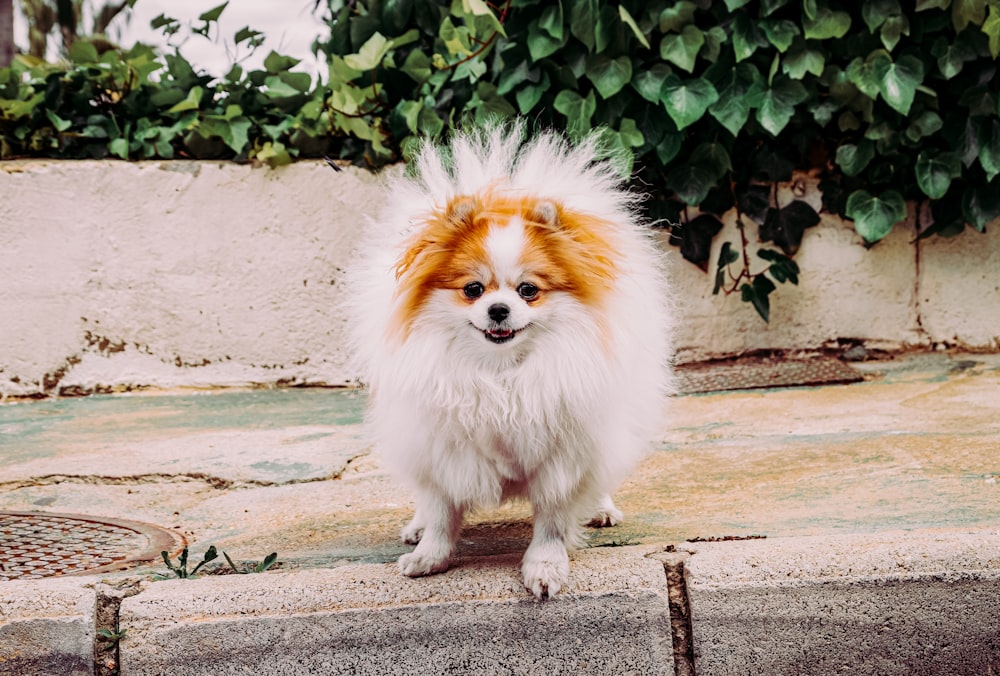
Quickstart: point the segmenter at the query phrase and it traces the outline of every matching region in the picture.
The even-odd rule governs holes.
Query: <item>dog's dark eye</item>
[[[471,299],[476,299],[482,296],[485,290],[483,284],[479,282],[472,282],[465,285],[462,291],[466,298]]]
[[[537,286],[527,282],[523,282],[517,287],[517,291],[521,298],[527,301],[533,300],[538,297],[539,290]]]

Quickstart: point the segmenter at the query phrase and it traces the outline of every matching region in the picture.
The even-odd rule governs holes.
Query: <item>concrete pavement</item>
[[[661,442],[615,497],[627,520],[619,527],[592,532],[590,547],[575,554],[568,593],[544,605],[531,602],[518,581],[518,559],[530,536],[529,510],[518,503],[468,519],[455,568],[442,575],[414,581],[400,577],[391,562],[407,549],[396,537],[413,503],[369,451],[359,425],[363,396],[347,391],[308,389],[152,393],[10,403],[0,406],[0,511],[43,511],[145,521],[183,534],[196,561],[211,544],[243,562],[277,551],[281,568],[259,575],[207,575],[191,580],[155,581],[167,568],[155,561],[121,573],[0,583],[0,673],[109,673],[113,662],[122,674],[277,673],[970,673],[1000,673],[1000,371],[1000,355],[931,353],[858,363],[866,381],[852,385],[741,391],[676,397],[665,412]],[[125,634],[117,652],[96,634],[116,617]]]

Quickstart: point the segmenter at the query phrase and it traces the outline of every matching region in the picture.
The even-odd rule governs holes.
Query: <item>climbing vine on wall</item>
[[[928,203],[933,222],[918,235],[953,235],[969,227],[981,232],[1000,215],[1000,0],[865,0],[859,4],[829,0],[429,0],[328,0],[317,5],[329,34],[313,46],[328,59],[329,74],[318,81],[295,68],[296,60],[271,52],[261,69],[246,71],[237,64],[221,79],[200,72],[178,54],[159,55],[145,47],[101,50],[83,40],[73,44],[66,63],[48,64],[24,58],[0,72],[0,151],[5,158],[21,156],[153,158],[218,157],[282,164],[296,158],[327,154],[375,167],[404,157],[414,137],[440,137],[456,126],[520,114],[575,135],[601,125],[608,143],[630,153],[634,175],[648,193],[650,218],[669,230],[685,259],[715,274],[716,292],[739,293],[766,321],[776,283],[797,283],[800,270],[793,259],[805,232],[820,216],[805,200],[779,201],[777,187],[799,169],[819,177],[823,209],[851,220],[865,244],[874,245],[907,217],[907,202]],[[716,261],[709,258],[724,215],[734,209],[741,239],[721,245]],[[226,4],[203,13],[196,28],[207,37]],[[260,33],[244,28],[232,41],[249,49],[260,44]],[[750,256],[751,231],[768,246]],[[177,30],[176,20],[159,17],[161,31]]]

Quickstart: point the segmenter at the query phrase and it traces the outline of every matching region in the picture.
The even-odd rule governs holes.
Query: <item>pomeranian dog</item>
[[[456,135],[447,148],[426,144],[411,164],[410,176],[393,182],[350,282],[350,323],[355,356],[370,390],[368,420],[374,443],[392,471],[411,484],[416,494],[416,514],[400,535],[416,548],[398,559],[401,573],[414,578],[447,570],[467,510],[494,507],[509,498],[526,497],[533,509],[533,536],[522,563],[524,586],[540,599],[551,597],[568,583],[568,549],[581,545],[583,524],[613,526],[623,517],[609,495],[643,454],[663,415],[662,403],[669,386],[670,300],[659,254],[635,215],[638,196],[624,188],[619,167],[594,133],[575,145],[548,131],[528,138],[523,124],[517,123]]]

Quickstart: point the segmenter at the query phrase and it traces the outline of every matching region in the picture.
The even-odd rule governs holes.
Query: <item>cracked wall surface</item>
[[[347,384],[356,376],[343,351],[343,317],[337,308],[346,291],[338,281],[355,242],[380,203],[381,177],[351,166],[334,173],[322,162],[305,161],[277,169],[221,162],[122,162],[25,160],[0,165],[0,223],[0,395],[84,394],[146,387]],[[681,361],[721,357],[759,349],[807,349],[835,346],[849,340],[879,347],[947,345],[996,350],[1000,345],[1000,238],[992,231],[915,241],[918,215],[913,207],[909,219],[868,251],[850,224],[824,214],[821,223],[807,231],[796,259],[802,270],[800,285],[782,284],[772,298],[770,323],[766,324],[737,296],[711,295],[713,279],[671,251],[668,256],[680,320],[676,341]],[[803,178],[778,190],[779,203],[801,198],[820,207],[814,180]],[[715,261],[723,241],[739,242],[734,213],[729,213],[709,260]]]

